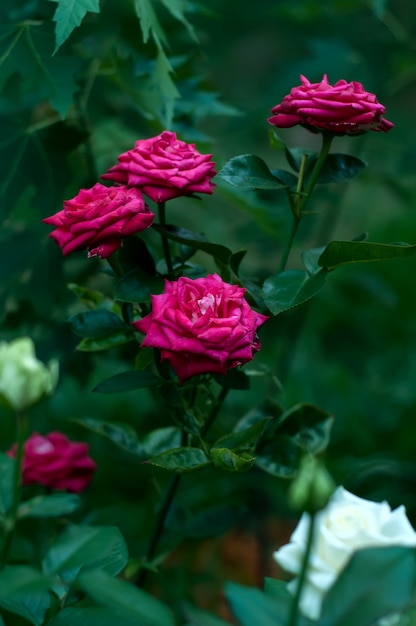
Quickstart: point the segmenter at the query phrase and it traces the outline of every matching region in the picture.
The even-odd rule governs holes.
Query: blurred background
[[[368,168],[354,182],[317,189],[313,203],[314,214],[304,220],[288,266],[301,267],[300,250],[322,246],[334,239],[350,240],[368,231],[370,241],[416,243],[416,123],[416,4],[402,0],[333,0],[330,4],[311,0],[260,0],[256,3],[216,0],[184,3],[191,28],[158,2],[158,19],[170,44],[164,47],[174,72],[167,71],[151,36],[145,45],[132,1],[104,0],[99,15],[90,13],[54,56],[54,4],[45,0],[22,0],[2,5],[0,61],[0,189],[1,195],[0,298],[1,340],[31,335],[41,359],[59,358],[61,370],[58,392],[33,411],[33,429],[43,433],[58,429],[75,438],[87,440],[99,468],[82,515],[90,523],[118,524],[128,541],[134,562],[142,554],[156,504],[155,479],[162,487],[167,477],[141,465],[132,455],[75,422],[85,418],[129,424],[141,434],[151,427],[168,425],[163,402],[147,390],[104,396],[90,392],[101,379],[132,368],[136,347],[129,345],[102,352],[81,352],[66,320],[88,306],[78,286],[99,290],[111,309],[112,279],[103,272],[104,263],[77,252],[65,260],[40,220],[54,213],[82,187],[88,187],[137,140],[170,128],[205,152],[212,152],[219,170],[233,155],[251,153],[261,156],[272,168],[285,167],[283,152],[271,146],[267,116],[303,74],[316,83],[326,73],[330,82],[358,80],[386,106],[386,117],[396,125],[391,132],[335,139],[332,150],[352,154],[368,162]],[[359,495],[406,505],[410,518],[416,523],[416,257],[388,262],[351,265],[333,272],[317,298],[268,322],[261,334],[264,348],[255,359],[271,368],[281,386],[259,379],[249,391],[230,393],[225,412],[231,424],[267,393],[286,409],[300,402],[310,402],[335,416],[331,443],[323,458],[337,482]],[[179,496],[181,506],[199,515],[199,524],[172,514],[167,551],[185,534],[190,539],[170,556],[154,586],[173,606],[180,596],[217,610],[221,602],[220,587],[227,578],[261,586],[263,576],[278,573],[270,555],[289,535],[296,521],[286,504],[287,483],[255,468],[246,474],[219,475],[213,470],[185,477]],[[177,199],[169,204],[169,220],[235,250],[248,250],[242,265],[245,276],[263,279],[274,273],[291,224],[284,192],[239,193],[222,181],[213,196],[201,200]],[[280,134],[289,146],[318,147],[319,138],[297,126]],[[7,450],[15,438],[13,416],[2,410],[0,425],[2,449]],[[206,513],[214,500],[221,509],[214,522]]]

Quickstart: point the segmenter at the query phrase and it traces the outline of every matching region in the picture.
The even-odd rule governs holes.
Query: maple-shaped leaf
[[[87,12],[98,13],[100,12],[99,0],[50,0],[58,4],[53,18],[56,23],[56,28],[55,32],[56,38],[54,53],[61,47],[71,34],[74,29],[80,25]]]
[[[2,91],[9,79],[16,74],[20,77],[20,91],[22,99],[25,95],[29,95],[32,105],[48,99],[51,107],[59,113],[61,117],[65,117],[72,103],[74,93],[79,89],[74,76],[80,70],[84,62],[82,59],[63,55],[52,56],[54,41],[53,27],[51,23],[24,22],[0,28],[0,90]]]

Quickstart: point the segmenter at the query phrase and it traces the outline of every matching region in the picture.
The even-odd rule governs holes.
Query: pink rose
[[[147,334],[141,346],[161,349],[161,360],[167,359],[178,376],[181,383],[192,376],[208,373],[217,373],[226,374],[228,368],[234,368],[253,359],[253,354],[260,349],[260,343],[255,330],[266,321],[267,317],[252,310],[244,298],[245,289],[225,282],[216,274],[196,279],[184,277],[172,282],[166,281],[164,294],[152,296],[152,313],[133,324],[136,329]]]
[[[56,431],[43,436],[35,432],[29,437],[24,446],[23,477],[22,481],[24,485],[37,483],[49,488],[57,490],[65,490],[75,493],[85,490],[92,479],[96,469],[96,464],[88,455],[89,446],[85,443],[69,441],[67,437],[61,433]],[[14,458],[16,454],[16,444],[6,453]]]
[[[292,88],[289,94],[284,97],[281,103],[275,106],[272,110],[273,116],[268,119],[269,123],[279,128],[288,128],[299,124],[313,132],[328,131],[340,135],[347,134],[351,135],[358,134],[368,130],[388,132],[394,125],[383,117],[386,108],[378,102],[375,95],[365,91],[362,84],[354,81],[348,84],[345,80],[340,80],[333,86],[329,84],[325,74],[320,83],[310,83],[308,79],[300,75],[302,85]]]
[[[57,228],[48,235],[57,242],[65,255],[77,250],[88,249],[88,257],[97,256],[106,258],[120,247],[123,238],[144,230],[153,224],[154,215],[147,206],[139,190],[120,186],[109,188],[97,182],[91,189],[81,189],[77,196],[64,202],[64,209],[42,221],[47,224],[51,224]]]
[[[119,163],[111,168],[101,178],[139,188],[156,203],[161,203],[176,197],[197,193],[206,193],[211,194],[215,185],[209,180],[216,175],[215,163],[211,161],[212,154],[202,155],[195,149],[195,145],[186,143],[176,138],[176,133],[165,131],[158,136],[148,139],[137,141],[134,148],[122,154],[118,158]]]

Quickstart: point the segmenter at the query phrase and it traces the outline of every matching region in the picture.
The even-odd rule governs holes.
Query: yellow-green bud
[[[295,510],[313,514],[322,509],[326,506],[336,486],[332,478],[322,463],[313,456],[305,456],[301,462],[298,473],[291,486],[289,492],[289,499],[290,503]]]
[[[0,343],[0,399],[17,412],[23,411],[33,405],[45,396],[50,395],[55,389],[58,378],[58,362],[53,359],[47,366],[36,358],[34,343],[30,338],[24,337],[13,341]]]

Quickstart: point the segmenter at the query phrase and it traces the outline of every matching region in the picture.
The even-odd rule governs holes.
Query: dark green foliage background
[[[416,6],[403,0],[369,1],[264,0],[258,3],[217,0],[184,3],[187,12],[174,15],[181,2],[153,2],[167,41],[147,14],[139,14],[147,3],[104,0],[100,14],[90,12],[55,54],[55,3],[45,0],[3,1],[0,10],[0,221],[0,311],[2,340],[30,334],[35,341],[40,359],[60,359],[60,384],[55,395],[32,412],[32,428],[43,433],[58,428],[73,437],[88,440],[99,469],[81,518],[89,523],[118,525],[126,538],[133,559],[141,556],[157,502],[154,478],[163,486],[167,477],[78,423],[87,418],[129,424],[140,434],[158,426],[169,426],[164,401],[149,388],[115,395],[92,394],[90,390],[107,377],[132,368],[137,347],[132,344],[102,352],[75,352],[78,340],[65,320],[88,307],[67,285],[76,284],[102,291],[111,309],[112,281],[103,271],[105,264],[77,252],[65,260],[40,220],[61,209],[62,201],[93,183],[136,140],[170,128],[187,141],[197,141],[199,150],[212,152],[219,168],[235,154],[254,153],[264,158],[272,169],[285,166],[283,153],[269,144],[268,111],[298,82],[300,72],[315,82],[326,72],[331,83],[341,78],[360,81],[386,106],[386,117],[396,124],[389,134],[369,133],[356,138],[336,138],[333,151],[350,153],[370,163],[366,171],[351,183],[317,188],[313,208],[322,212],[304,219],[290,267],[300,268],[300,250],[325,245],[332,239],[353,239],[368,230],[370,241],[416,243],[415,168]],[[250,390],[230,394],[218,437],[266,392],[286,408],[308,401],[335,415],[333,434],[325,459],[337,481],[363,496],[388,499],[393,506],[404,503],[416,522],[416,336],[415,257],[388,262],[351,265],[335,270],[317,298],[270,321],[262,332],[263,347],[255,363],[265,362],[281,382],[281,389],[266,379],[253,379]],[[205,234],[210,241],[249,251],[241,266],[245,275],[266,277],[275,272],[290,220],[283,192],[238,193],[221,181],[214,195],[199,201],[183,199],[169,203],[169,221]],[[184,535],[194,538],[221,533],[235,524],[254,534],[262,532],[267,517],[286,515],[285,484],[253,468],[249,473],[226,476],[212,469],[185,478],[169,522],[168,550]],[[185,561],[161,576],[161,594],[172,603],[193,594],[190,576],[217,590],[225,575],[216,562],[208,572],[188,574],[195,544],[191,539]],[[280,133],[289,146],[317,147],[318,138],[299,127]],[[0,425],[2,450],[7,450],[15,438],[13,416],[3,411]],[[219,508],[213,525],[211,508],[214,502]]]

